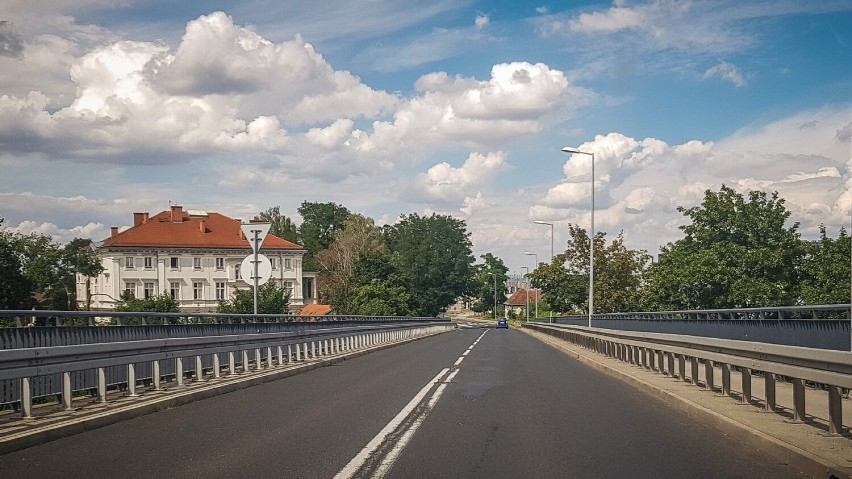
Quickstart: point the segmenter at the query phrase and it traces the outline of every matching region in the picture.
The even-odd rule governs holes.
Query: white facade
[[[77,295],[81,308],[86,308],[86,299],[89,298],[91,310],[112,310],[123,292],[130,290],[138,299],[170,292],[178,301],[182,311],[215,312],[220,299],[229,299],[235,291],[252,288],[242,278],[239,271],[241,263],[247,254],[246,250],[159,250],[143,248],[122,251],[102,250],[98,252],[104,270],[98,277],[88,278],[77,275]],[[290,308],[295,311],[307,304],[316,303],[315,273],[302,274],[302,251],[271,252],[260,249],[269,258],[273,265],[272,280],[290,291]]]

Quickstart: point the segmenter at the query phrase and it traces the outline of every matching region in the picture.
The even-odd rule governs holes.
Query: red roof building
[[[505,305],[507,312],[511,312],[516,315],[525,314],[524,309],[529,305],[530,309],[534,308],[535,303],[541,301],[541,289],[533,289],[531,290],[522,288],[515,291],[503,304]]]
[[[252,250],[242,231],[240,221],[218,213],[184,209],[176,205],[151,217],[148,213],[133,213],[133,226],[121,232],[117,226],[110,229],[112,234],[95,249],[105,270],[96,278],[78,277],[77,294],[81,307],[92,309],[113,309],[118,298],[124,291],[138,297],[147,297],[168,293],[177,299],[183,311],[216,311],[219,300],[228,300],[235,291],[250,287],[241,274],[242,263]],[[270,234],[265,237],[259,252],[269,258],[272,268],[271,279],[289,291],[291,308],[294,312],[306,305],[316,302],[315,273],[302,271],[302,258],[306,250],[301,246]]]

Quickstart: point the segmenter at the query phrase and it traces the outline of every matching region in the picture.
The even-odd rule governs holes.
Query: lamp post
[[[535,264],[535,269],[537,269],[538,265],[537,254],[532,252],[529,252],[525,251],[524,254],[526,255],[530,255],[534,256]],[[535,303],[535,318],[537,321],[538,315],[538,298],[536,298]],[[529,292],[529,288],[527,291]]]
[[[551,261],[553,260],[554,254],[554,227],[553,223],[551,223],[539,220],[534,220],[535,225],[536,224],[545,225],[549,225],[551,230]]]
[[[526,320],[528,323],[529,319],[529,290],[528,285],[524,288],[525,292],[525,297],[526,303],[525,310]],[[521,269],[523,269],[527,271],[524,275],[525,279],[529,272],[529,268],[525,266],[522,266]]]
[[[593,303],[594,291],[594,250],[595,228],[594,222],[595,202],[595,190],[594,183],[595,179],[594,168],[594,153],[581,151],[572,147],[565,147],[561,150],[566,153],[577,154],[583,154],[591,156],[591,209],[590,218],[591,232],[589,240],[590,242],[590,252],[589,257],[590,261],[589,284],[589,297],[588,326],[591,327],[592,318],[594,307]]]

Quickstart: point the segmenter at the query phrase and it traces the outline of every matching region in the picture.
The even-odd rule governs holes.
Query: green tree
[[[173,298],[168,292],[160,295],[151,296],[147,298],[137,298],[131,293],[123,292],[120,297],[120,301],[116,303],[115,310],[121,312],[180,312],[178,301]]]
[[[289,312],[289,302],[290,296],[288,290],[272,280],[258,287],[258,314],[285,314]],[[229,300],[219,300],[218,312],[230,314],[254,314],[254,293],[252,288],[240,290],[234,292]]]
[[[776,192],[771,195],[758,191],[750,191],[747,199],[741,194],[723,185],[718,193],[707,189],[702,205],[690,208],[677,209],[692,222],[681,227],[686,237],[662,247],[658,262],[648,270],[648,282],[643,300],[648,309],[701,309],[791,305],[797,303],[799,284],[797,264],[801,251],[797,222],[786,227],[790,214]]]
[[[23,274],[23,256],[20,250],[16,235],[0,229],[0,278],[0,309],[29,309],[35,304],[32,295],[34,286],[28,277]],[[4,220],[0,217],[0,228]]]
[[[270,228],[269,233],[286,240],[297,244],[299,239],[298,229],[293,221],[288,216],[280,214],[280,206],[274,206],[261,213],[253,219],[256,221],[266,222],[270,223]]]
[[[410,294],[402,287],[380,279],[374,279],[368,284],[357,286],[353,289],[352,296],[349,306],[349,314],[377,316],[404,316],[409,315],[408,305],[410,301]]]
[[[351,214],[347,208],[339,204],[310,202],[304,201],[297,210],[303,219],[299,229],[300,244],[308,251],[303,260],[303,269],[307,271],[317,271],[318,267],[313,256],[318,252],[329,247],[335,238],[335,232],[342,230],[346,220]]]
[[[505,266],[502,260],[491,253],[487,253],[479,257],[483,259],[483,264],[477,264],[472,287],[474,298],[475,298],[471,308],[476,312],[493,311],[496,297],[497,308],[498,312],[505,300],[506,284],[508,277],[507,275],[509,268]]]
[[[334,305],[336,311],[344,313],[349,311],[348,304],[351,299],[352,280],[355,273],[356,265],[362,255],[386,251],[381,229],[377,227],[372,219],[356,214],[348,216],[343,228],[335,233],[335,239],[327,248],[316,253],[315,260],[319,270],[318,281],[318,291],[322,300]]]
[[[434,316],[451,304],[459,297],[467,294],[470,290],[474,269],[470,238],[464,221],[443,215],[433,214],[427,217],[422,217],[416,214],[403,216],[397,224],[385,228],[386,243],[391,252],[391,262],[398,272],[405,289],[411,297],[409,308],[412,314],[420,316]]]
[[[622,231],[609,244],[606,239],[606,233],[598,231],[595,236],[595,256],[594,295],[595,313],[635,311],[640,305],[644,268],[650,258],[644,251],[627,249]],[[540,263],[536,269],[528,275],[533,286],[542,290],[543,299],[555,311],[578,314],[588,311],[589,255],[589,238],[585,229],[575,225],[569,225],[569,239],[567,249],[554,257],[550,264]]]
[[[820,239],[816,241],[803,243],[804,252],[802,263],[801,301],[805,304],[811,305],[826,304],[841,304],[850,302],[850,249],[852,240],[842,226],[837,239],[833,239],[827,236],[824,224],[820,229]]]

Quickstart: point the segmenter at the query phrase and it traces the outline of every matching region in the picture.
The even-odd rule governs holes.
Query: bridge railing
[[[63,408],[70,409],[73,397],[88,394],[102,402],[107,401],[107,389],[122,389],[132,398],[140,386],[159,390],[163,381],[173,381],[180,387],[188,376],[200,381],[206,377],[219,378],[223,373],[232,375],[287,365],[332,354],[361,349],[381,343],[400,340],[448,330],[456,327],[449,320],[435,319],[395,318],[388,322],[377,321],[354,323],[341,322],[279,325],[266,324],[244,325],[133,326],[117,327],[51,328],[10,328],[2,332],[18,333],[22,337],[31,339],[41,333],[64,333],[65,344],[47,343],[0,349],[0,405],[6,404],[20,411],[24,418],[32,417],[34,399],[57,396]]]
[[[719,390],[724,395],[733,396],[731,386],[731,368],[739,372],[741,379],[739,399],[744,404],[752,403],[752,376],[761,375],[764,381],[764,408],[768,411],[776,411],[776,376],[788,379],[792,384],[793,421],[804,421],[806,417],[805,381],[821,385],[828,391],[828,430],[830,434],[841,434],[843,430],[841,392],[852,388],[852,352],[813,349],[791,346],[657,333],[631,332],[555,324],[532,323],[524,326],[565,340],[604,355],[694,384],[699,386],[699,367],[703,364],[704,374],[703,387],[712,391]],[[716,367],[720,368],[721,384],[716,383]]]
[[[852,350],[852,322],[849,304],[699,310],[594,314],[591,322],[593,327],[613,330],[675,334],[806,347],[847,351]],[[587,326],[590,318],[586,315],[553,317],[553,323],[581,326]]]

